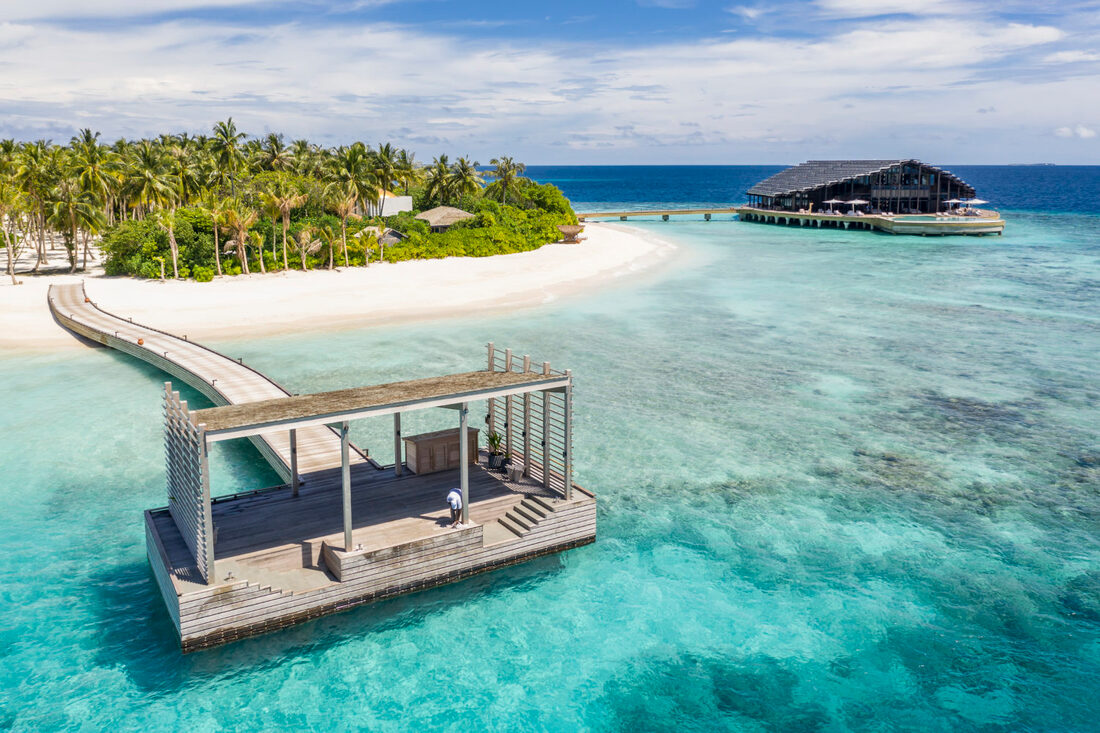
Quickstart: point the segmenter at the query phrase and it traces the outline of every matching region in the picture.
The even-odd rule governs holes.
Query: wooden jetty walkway
[[[293,395],[262,373],[205,346],[103,311],[88,298],[82,285],[51,286],[48,305],[59,323],[76,334],[144,360],[191,385],[218,406],[195,411],[166,383],[164,408],[167,506],[145,511],[146,548],[152,572],[185,652],[269,631],[376,600],[452,582],[474,574],[594,542],[596,531],[596,497],[572,481],[572,374],[489,345],[487,368],[478,371],[308,395]],[[208,452],[210,443],[249,438],[288,484],[213,497]],[[385,470],[349,443],[350,421],[392,416],[396,462]],[[488,451],[477,451],[477,431],[468,424],[470,405],[484,403],[489,433],[501,429],[504,449],[513,461],[507,472],[492,467]],[[457,413],[456,430],[408,437],[401,434],[401,413],[440,407]],[[443,498],[457,488],[462,498],[457,527]],[[401,456],[403,447],[419,456],[415,468]]]
[[[244,364],[203,345],[104,311],[87,297],[83,284],[51,285],[48,295],[49,306],[57,322],[72,332],[140,359],[180,379],[219,406],[285,397],[292,394],[268,376]],[[285,431],[251,437],[252,442],[283,480],[292,484],[306,479],[307,474],[340,467],[340,437],[335,430],[320,425],[296,431],[294,443]],[[354,445],[352,463],[363,463],[369,459]]]
[[[625,222],[628,218],[645,217],[660,217],[667,222],[671,216],[690,215],[702,215],[706,221],[710,221],[713,215],[737,214],[737,207],[722,207],[718,208],[666,209],[627,211],[591,212],[577,213],[578,221],[601,218],[616,218]]]

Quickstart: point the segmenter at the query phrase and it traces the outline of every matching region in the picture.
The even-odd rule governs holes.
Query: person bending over
[[[453,528],[457,527],[461,519],[462,501],[462,495],[460,489],[454,487],[447,495],[446,499],[449,505],[452,522],[450,526]]]

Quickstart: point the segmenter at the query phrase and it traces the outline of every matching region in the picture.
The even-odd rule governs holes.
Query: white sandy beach
[[[201,340],[253,336],[399,323],[544,304],[565,296],[594,289],[656,265],[673,253],[674,245],[634,228],[589,222],[585,232],[586,240],[578,245],[549,244],[536,251],[483,258],[455,258],[375,264],[363,267],[218,278],[212,282],[174,281],[165,282],[104,276],[99,266],[75,275],[19,275],[22,284],[15,286],[6,276],[0,285],[0,351],[77,348],[81,344],[53,321],[45,300],[50,283],[84,281],[88,296],[101,308],[145,324]]]

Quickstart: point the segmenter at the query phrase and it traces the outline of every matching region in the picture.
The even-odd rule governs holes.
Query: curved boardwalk
[[[87,298],[82,284],[51,285],[48,295],[49,306],[56,320],[72,332],[140,359],[183,381],[219,406],[290,396],[290,392],[262,373],[207,347],[150,327],[141,325],[102,310]],[[335,431],[325,426],[297,430],[298,472],[300,476],[318,471],[340,467],[340,438]],[[290,481],[291,452],[288,433],[284,431],[250,438],[265,458],[285,481]],[[356,449],[351,458],[353,463],[366,463],[367,459]]]

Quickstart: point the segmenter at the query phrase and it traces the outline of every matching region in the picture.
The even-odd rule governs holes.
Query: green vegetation
[[[507,157],[493,158],[491,171],[480,171],[478,162],[462,157],[451,163],[444,154],[427,166],[418,165],[413,154],[384,143],[373,149],[361,143],[325,149],[300,139],[287,145],[278,133],[250,139],[229,119],[214,125],[211,136],[163,135],[154,140],[120,140],[110,146],[99,143],[99,134],[85,129],[68,144],[0,142],[0,246],[7,251],[8,272],[14,280],[14,259],[29,245],[37,254],[33,272],[45,262],[46,247],[59,239],[68,251],[71,272],[87,265],[89,245],[98,240],[107,274],[150,278],[171,277],[209,281],[216,276],[275,270],[368,265],[372,262],[459,256],[483,256],[531,250],[560,237],[557,225],[577,222],[568,201],[557,188],[524,179],[525,166]],[[459,207],[475,215],[437,234],[411,213],[379,217],[383,192],[396,190],[412,196],[417,212],[441,205]],[[380,247],[377,236],[388,227],[407,237],[396,244]]]

